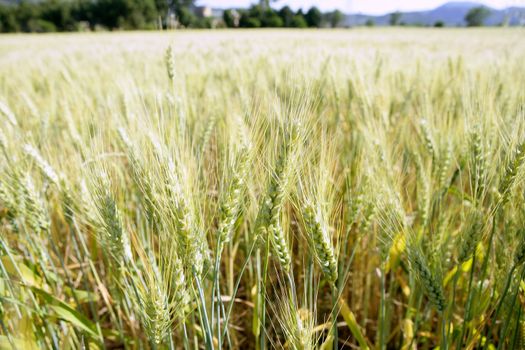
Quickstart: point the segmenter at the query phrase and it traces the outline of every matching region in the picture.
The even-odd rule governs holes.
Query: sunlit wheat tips
[[[140,263],[139,265],[141,277],[131,273],[126,280],[124,292],[129,293],[139,312],[145,329],[149,337],[157,344],[163,342],[173,329],[175,324],[184,319],[190,299],[187,289],[187,285],[181,261],[177,256],[173,248],[166,246],[160,249],[161,259],[157,262],[147,255],[146,251],[139,248],[137,252]]]
[[[14,114],[11,109],[10,109],[6,103],[0,100],[0,114],[1,114],[6,118],[8,122],[14,126],[17,126],[18,124],[17,120]]]
[[[4,156],[6,155],[7,147],[7,139],[5,135],[0,128],[0,148],[3,154],[1,155]]]
[[[26,143],[23,148],[27,155],[30,156],[42,173],[49,181],[55,185],[60,186],[60,180],[59,176],[53,168],[41,155],[39,151],[32,146]]]
[[[62,205],[66,219],[71,220],[75,211],[78,210],[76,200],[73,196],[72,190],[69,185],[65,177],[57,172],[44,158],[38,150],[29,144],[25,144],[23,148],[25,153],[29,156],[36,165],[46,180],[56,187],[60,194]]]
[[[270,304],[271,309],[276,316],[278,323],[273,327],[280,326],[284,335],[285,343],[279,345],[296,350],[306,350],[315,349],[318,338],[314,329],[315,323],[314,319],[316,310],[314,306],[307,305],[301,308],[293,303],[290,303],[290,297],[287,292],[279,292],[285,295],[281,297],[278,297],[276,302]]]

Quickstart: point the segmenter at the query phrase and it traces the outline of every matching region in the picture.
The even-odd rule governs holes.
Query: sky
[[[423,10],[432,9],[445,3],[451,1],[458,1],[456,0],[278,0],[273,3],[273,7],[278,8],[287,5],[296,10],[300,8],[307,9],[315,5],[323,11],[328,11],[338,9],[346,13],[362,13],[375,15],[389,13],[395,11],[402,11]],[[248,7],[253,3],[257,3],[257,0],[198,0],[196,4],[210,6],[216,8],[221,8],[240,7],[238,8]],[[479,2],[494,8],[502,8],[510,6],[525,6],[525,0],[466,0],[471,1]]]

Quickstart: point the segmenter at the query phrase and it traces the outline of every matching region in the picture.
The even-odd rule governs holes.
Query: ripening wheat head
[[[165,341],[166,337],[170,336],[176,324],[183,321],[188,310],[190,299],[190,295],[187,290],[188,286],[182,261],[178,258],[175,245],[159,245],[153,249],[144,247],[139,238],[135,236],[133,248],[136,253],[137,260],[127,272],[122,285],[122,290],[133,303],[148,337],[157,344]]]
[[[277,322],[271,326],[278,332],[282,332],[285,341],[273,344],[274,347],[283,347],[298,350],[314,350],[318,341],[318,336],[315,331],[316,313],[316,305],[310,305],[306,295],[299,299],[297,303],[291,301],[297,295],[291,295],[289,289],[282,286],[276,290],[275,300],[270,301],[270,308],[275,316]],[[312,289],[317,289],[313,285]],[[315,290],[314,294],[318,293]]]
[[[316,152],[315,148],[310,150],[311,157],[301,175],[299,207],[308,241],[311,245],[313,254],[319,264],[325,278],[332,283],[335,283],[338,277],[338,256],[336,246],[338,238],[335,234],[334,224],[331,220],[335,214],[338,207],[335,195],[337,188],[341,185],[342,181],[338,179],[337,161],[335,156],[334,149],[326,135],[322,135],[318,141],[323,145],[323,152]]]
[[[122,266],[126,260],[131,260],[130,246],[130,242],[128,234],[124,227],[122,215],[112,190],[112,184],[107,171],[98,169],[100,170],[92,173],[90,188],[90,202],[94,209],[96,230],[101,243],[106,252],[113,260],[117,266]]]

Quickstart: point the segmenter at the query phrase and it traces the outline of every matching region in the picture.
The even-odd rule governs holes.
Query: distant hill
[[[438,21],[442,21],[445,26],[466,26],[464,18],[470,9],[481,5],[475,2],[449,2],[431,10],[412,12],[401,12],[401,16],[400,23],[411,25],[417,25],[432,26]],[[513,26],[520,25],[525,25],[525,7],[511,7],[500,10],[485,6],[490,10],[490,15],[484,23],[488,26],[494,26],[506,23]],[[377,16],[362,14],[348,14],[345,19],[345,26],[364,25],[368,20],[372,20],[376,25],[380,26],[389,25],[390,14]]]

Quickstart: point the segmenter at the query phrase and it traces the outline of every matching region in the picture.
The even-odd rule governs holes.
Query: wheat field
[[[0,36],[0,349],[438,349],[525,349],[525,31],[521,29],[380,29],[341,30],[233,30]]]

